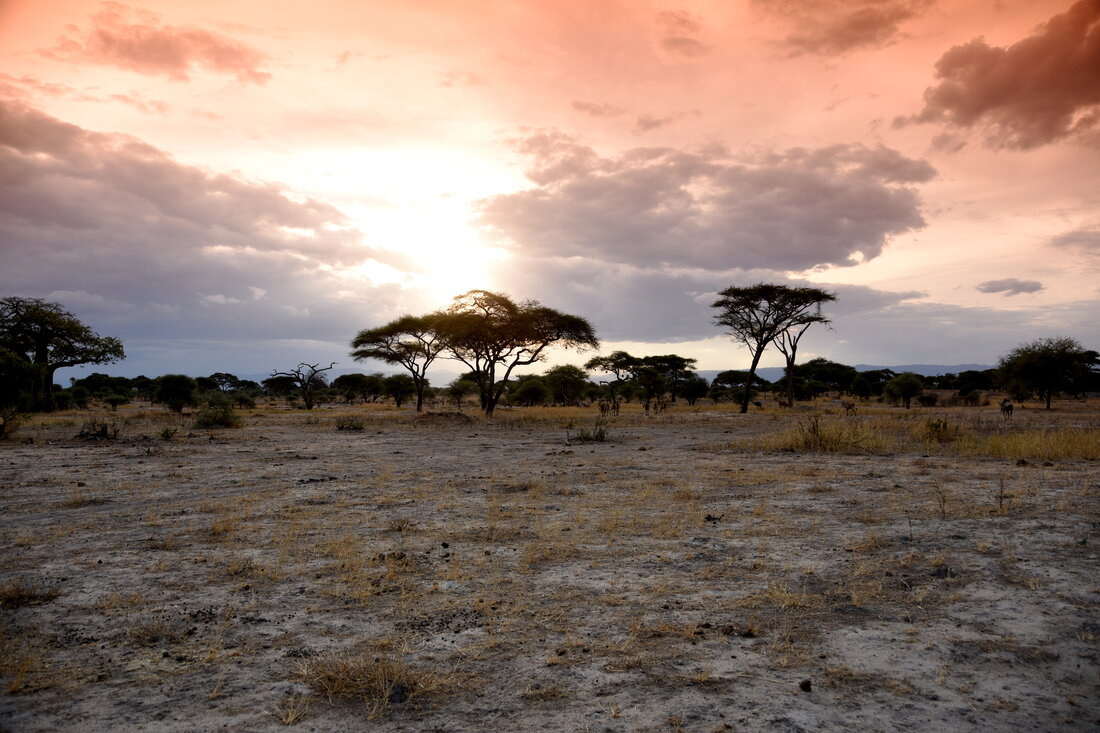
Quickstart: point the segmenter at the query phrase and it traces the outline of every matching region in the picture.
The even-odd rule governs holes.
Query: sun
[[[376,283],[397,283],[405,287],[425,290],[437,297],[441,304],[449,301],[455,295],[476,288],[493,289],[494,283],[491,272],[495,263],[508,256],[505,251],[485,244],[475,224],[471,222],[469,206],[465,202],[449,199],[431,200],[398,207],[355,211],[353,217],[354,225],[364,233],[364,245],[393,255],[385,265],[374,260],[352,268],[352,273]]]

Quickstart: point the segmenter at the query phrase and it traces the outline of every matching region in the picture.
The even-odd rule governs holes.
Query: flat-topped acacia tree
[[[399,365],[408,371],[415,385],[416,411],[422,411],[425,388],[427,384],[427,369],[446,347],[440,328],[441,313],[433,313],[420,316],[405,315],[381,327],[363,330],[350,342],[353,349],[351,356],[356,360],[375,359],[391,364]]]
[[[591,323],[581,317],[562,313],[531,300],[517,304],[506,295],[483,290],[472,290],[454,298],[452,305],[438,317],[436,327],[451,357],[467,365],[473,372],[480,391],[482,408],[487,417],[491,417],[515,368],[543,360],[550,346],[581,349],[600,347]]]
[[[745,345],[750,351],[752,358],[745,385],[740,412],[747,413],[750,399],[749,388],[762,355],[766,347],[790,329],[797,329],[808,323],[819,322],[813,314],[820,312],[821,303],[835,300],[835,295],[817,288],[759,283],[748,287],[732,286],[718,293],[720,297],[711,305],[719,311],[715,318],[716,325],[725,327],[731,337]]]

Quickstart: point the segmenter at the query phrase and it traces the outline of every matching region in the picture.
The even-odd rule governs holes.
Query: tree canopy
[[[787,331],[818,322],[814,314],[820,314],[820,303],[830,300],[835,300],[835,296],[818,288],[789,286],[766,283],[760,283],[747,287],[732,286],[720,292],[719,298],[711,305],[719,311],[714,319],[716,325],[724,327],[733,339],[745,345],[750,350],[751,360],[740,409],[741,413],[747,413],[750,397],[748,388],[765,348]]]
[[[1078,392],[1085,391],[1100,367],[1100,355],[1097,351],[1087,350],[1076,340],[1068,337],[1040,338],[1020,345],[1000,358],[998,368],[1002,384],[1012,395],[1021,397],[1036,392],[1045,403],[1046,408],[1050,410],[1052,397],[1058,392]]]
[[[562,313],[530,300],[517,304],[504,294],[481,290],[472,290],[455,297],[452,304],[438,319],[435,326],[452,358],[462,362],[471,369],[479,386],[482,407],[487,417],[491,415],[504,392],[513,369],[543,360],[550,346],[581,349],[598,348],[599,342],[590,323],[582,317]]]
[[[7,297],[0,300],[0,346],[33,366],[35,371],[31,380],[30,391],[32,403],[37,409],[52,410],[56,407],[53,396],[53,380],[57,369],[87,364],[106,364],[122,360],[125,356],[122,342],[118,338],[100,336],[60,305],[37,298]]]
[[[350,355],[356,360],[375,359],[388,363],[400,365],[408,371],[413,381],[416,398],[416,411],[422,411],[425,388],[427,384],[427,369],[447,346],[440,327],[442,316],[439,312],[420,316],[405,315],[381,327],[360,331],[351,343],[353,350]]]

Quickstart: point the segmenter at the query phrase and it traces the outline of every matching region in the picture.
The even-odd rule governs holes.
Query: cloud
[[[624,114],[625,110],[614,105],[603,103],[589,102],[578,100],[572,100],[571,105],[573,109],[595,117],[609,117],[618,116]]]
[[[1014,278],[1006,278],[1008,279],[993,280],[984,282],[976,286],[976,289],[984,293],[1002,293],[1006,296],[1012,296],[1024,293],[1034,293],[1043,290],[1044,286],[1041,282],[1032,280],[1022,280]]]
[[[676,11],[663,11],[656,14],[654,22],[658,30],[658,43],[662,50],[672,55],[690,59],[698,58],[710,52],[712,47],[695,38],[702,30],[702,25],[698,18],[687,11],[678,10]]]
[[[951,128],[982,128],[989,147],[1030,149],[1072,137],[1090,141],[1090,134],[1100,129],[1100,1],[1080,0],[1064,13],[1051,18],[1028,37],[1008,47],[992,47],[982,37],[952,48],[937,61],[935,74],[940,83],[924,91],[924,109],[915,116],[898,118],[894,124],[941,122]]]
[[[693,110],[689,112],[683,112],[661,117],[650,115],[642,115],[637,118],[634,127],[634,135],[641,135],[658,128],[666,126],[688,116],[697,116],[701,113],[697,110]]]
[[[265,84],[272,76],[261,68],[267,55],[232,38],[192,26],[161,25],[157,16],[148,12],[133,13],[127,6],[111,2],[102,4],[103,9],[92,16],[92,29],[84,34],[73,27],[74,35],[62,36],[54,48],[39,51],[45,56],[78,63],[92,63],[116,67],[151,76],[165,76],[176,81],[188,81],[192,72],[197,68],[232,76],[242,83]]]
[[[735,155],[718,146],[688,151],[671,148],[637,148],[608,159],[559,131],[539,131],[515,142],[515,149],[529,159],[527,174],[536,187],[479,201],[480,224],[503,245],[528,256],[584,257],[608,263],[712,269],[755,268],[796,271],[831,265],[848,266],[877,257],[892,236],[924,227],[919,198],[912,185],[930,180],[936,173],[930,165],[886,148],[847,145]]]
[[[1055,237],[1051,240],[1051,244],[1056,247],[1077,249],[1083,252],[1100,256],[1100,229],[1089,228],[1066,232]]]
[[[404,255],[371,249],[341,211],[324,202],[299,196],[277,184],[247,180],[182,164],[156,148],[129,136],[89,131],[13,101],[0,99],[0,248],[0,292],[51,297],[71,307],[101,333],[154,341],[199,339],[231,345],[245,333],[251,338],[318,338],[343,342],[364,324],[419,307],[399,285],[365,288],[362,281],[341,274],[373,261],[404,270]],[[281,313],[309,314],[308,318],[287,319]]]
[[[901,25],[920,15],[933,4],[935,0],[754,0],[757,7],[768,13],[782,17],[794,26],[795,30],[783,40],[791,55],[838,55],[865,48],[878,48],[892,44],[902,37]]]

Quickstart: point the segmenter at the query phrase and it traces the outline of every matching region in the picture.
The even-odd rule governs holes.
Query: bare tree
[[[299,363],[295,369],[285,372],[273,371],[271,377],[285,377],[291,380],[302,399],[305,409],[310,410],[314,407],[317,392],[327,386],[327,380],[323,373],[333,368],[336,362],[332,362],[329,367],[319,367],[319,363],[315,364]]]

